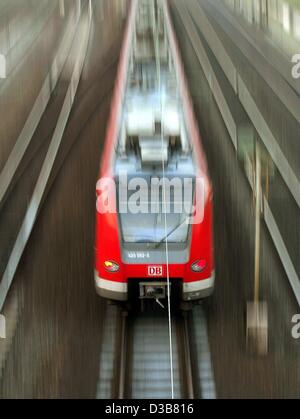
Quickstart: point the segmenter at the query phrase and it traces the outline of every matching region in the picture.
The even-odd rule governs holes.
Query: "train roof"
[[[140,0],[133,1],[122,51],[110,122],[108,128],[106,148],[103,158],[102,173],[118,177],[124,170],[129,175],[138,174],[142,175],[156,173],[168,176],[196,175],[200,173],[208,178],[206,162],[202,148],[197,125],[195,120],[182,65],[167,6],[165,2]]]
[[[170,49],[164,18],[163,9],[154,2],[146,2],[140,1],[138,9],[134,42],[124,99],[120,133],[116,149],[115,175],[125,171],[131,174],[142,174],[163,171],[165,175],[192,175],[195,171],[191,146],[182,107],[182,101],[179,89],[172,55]]]

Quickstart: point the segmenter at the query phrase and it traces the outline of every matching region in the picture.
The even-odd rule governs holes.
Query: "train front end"
[[[213,209],[212,189],[200,138],[168,9],[167,2],[158,0],[133,0],[121,57],[102,163],[100,177],[97,187],[97,212],[95,281],[98,294],[107,299],[119,301],[154,299],[162,305],[167,297],[182,301],[194,301],[210,296],[214,288],[214,273],[212,213]]]
[[[158,201],[159,210],[151,212],[145,210],[154,202],[144,201],[139,201],[138,207],[144,206],[144,211],[136,212],[120,212],[118,192],[116,192],[117,210],[115,214],[98,214],[95,282],[98,294],[104,298],[120,301],[143,299],[154,299],[161,302],[168,297],[169,291],[171,297],[177,300],[188,301],[198,300],[209,296],[214,290],[214,271],[212,225],[212,201],[209,189],[203,208],[199,209],[201,220],[193,223],[193,218],[186,212],[164,211],[163,199]],[[202,178],[199,182],[199,194],[203,184]],[[179,182],[180,178],[167,178],[171,182],[175,180]],[[161,198],[164,194],[164,186],[161,186]],[[172,199],[177,195],[174,189]],[[138,192],[131,191],[131,197]]]

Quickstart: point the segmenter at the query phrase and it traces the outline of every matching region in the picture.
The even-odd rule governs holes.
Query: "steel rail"
[[[188,316],[188,312],[183,312],[183,343],[184,351],[183,356],[184,366],[186,377],[187,398],[190,399],[195,399],[195,392],[193,375],[193,371],[191,353],[191,342],[189,328]]]
[[[121,331],[120,352],[119,374],[118,381],[119,385],[118,386],[118,399],[124,399],[126,394],[126,389],[127,367],[127,355],[128,333],[128,313],[124,311],[122,313]]]

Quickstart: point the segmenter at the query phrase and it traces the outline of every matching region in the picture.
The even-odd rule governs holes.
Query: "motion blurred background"
[[[0,311],[6,320],[6,338],[0,339],[0,398],[96,398],[100,383],[112,381],[112,377],[104,373],[100,363],[110,335],[104,329],[112,322],[110,309],[96,295],[94,288],[94,245],[95,189],[120,52],[130,0],[0,0]],[[300,398],[300,333],[293,332],[295,315],[300,314],[300,183],[300,1],[293,0],[170,0],[169,4],[214,188],[214,213],[216,276],[216,293],[202,305],[207,332],[216,398]],[[255,163],[257,146],[261,149],[262,183],[262,201],[260,249],[260,298],[268,306],[268,352],[260,356],[249,352],[246,343],[246,303],[253,300],[255,247]]]

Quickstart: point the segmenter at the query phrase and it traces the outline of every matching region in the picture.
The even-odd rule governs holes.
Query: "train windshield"
[[[125,191],[118,188],[118,208],[120,224],[123,242],[128,243],[152,243],[158,246],[163,243],[187,243],[189,236],[190,226],[188,222],[192,211],[193,196],[194,190],[194,183],[191,179],[186,185],[178,178],[177,184],[167,179],[166,185],[161,179],[157,179],[161,186],[155,190],[150,186],[152,182],[145,182],[145,184],[133,189],[129,188]]]

